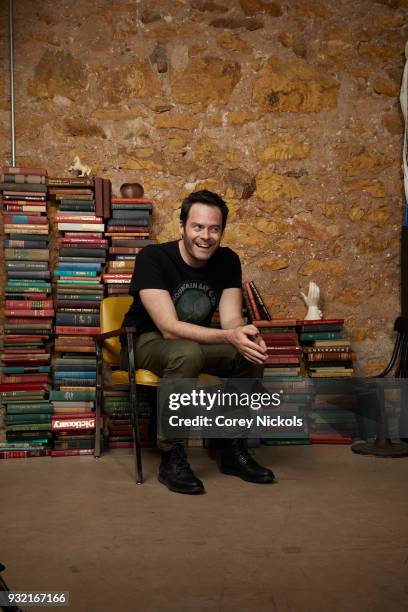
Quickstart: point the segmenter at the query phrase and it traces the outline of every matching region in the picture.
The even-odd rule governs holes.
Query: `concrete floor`
[[[90,457],[1,461],[1,506],[0,561],[6,565],[5,579],[15,590],[70,591],[70,610],[81,612],[105,611],[182,612],[214,610],[221,612],[275,611],[391,612],[408,611],[408,500],[407,477],[408,459],[379,459],[354,455],[347,446],[308,446],[298,447],[260,448],[256,458],[273,468],[280,481],[275,485],[254,485],[219,473],[205,450],[192,449],[188,452],[197,475],[204,480],[207,492],[204,496],[183,496],[170,492],[155,479],[159,456],[152,450],[144,451],[146,480],[143,486],[133,485],[133,459],[127,450],[111,451],[98,461]]]

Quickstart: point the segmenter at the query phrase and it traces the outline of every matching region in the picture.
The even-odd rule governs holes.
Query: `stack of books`
[[[310,406],[311,397],[304,385],[304,379],[301,375],[301,368],[302,350],[298,343],[297,335],[295,331],[296,319],[273,319],[269,321],[254,321],[253,323],[260,331],[267,346],[268,354],[264,369],[263,382],[270,393],[280,393],[281,403],[276,413],[289,418],[294,416],[302,418],[302,427],[287,426],[283,427],[270,428],[272,437],[263,439],[263,442],[270,445],[285,444],[309,444],[307,412]]]
[[[128,392],[124,391],[106,391],[104,395],[104,406],[105,424],[104,435],[108,449],[120,448],[131,448],[133,444],[132,426],[131,419],[129,396]],[[154,447],[156,443],[156,438],[155,433],[152,429],[153,421],[153,406],[155,406],[155,389],[138,389],[139,428],[142,447]]]
[[[322,319],[298,321],[299,338],[304,352],[304,361],[307,375],[320,381],[316,388],[309,420],[310,434],[310,439],[312,443],[350,444],[355,436],[357,429],[355,411],[347,408],[355,396],[350,391],[348,386],[344,385],[337,392],[330,379],[343,379],[352,377],[355,355],[352,349],[350,338],[346,337],[343,319]]]
[[[52,429],[54,436],[53,450],[51,452],[51,456],[56,457],[65,456],[94,455],[95,412],[83,412],[79,414],[71,412],[69,413],[55,413],[52,418]]]
[[[286,318],[288,319],[274,319],[270,321],[253,321],[253,323],[259,330],[267,346],[267,359],[264,363],[264,380],[275,379],[282,376],[292,378],[301,376],[301,370],[302,350],[299,344],[295,329],[296,325],[296,319]]]
[[[78,400],[76,396],[65,395],[63,400],[54,398],[52,402],[63,402],[55,416],[57,423],[52,425],[55,432],[55,456],[66,455],[91,454],[94,448],[93,437],[86,428],[86,435],[79,440],[72,440],[72,431],[83,432],[82,421],[88,426],[94,408],[96,375],[96,364],[94,336],[100,333],[100,322],[99,307],[104,295],[102,280],[102,270],[106,259],[107,241],[104,237],[103,202],[95,193],[93,179],[85,178],[69,179],[49,179],[49,190],[56,203],[55,226],[59,233],[58,242],[58,259],[54,274],[54,283],[56,306],[56,328],[55,357],[53,365],[54,377],[54,393],[78,392],[86,394],[87,400]],[[78,402],[86,402],[85,414],[77,415]],[[81,422],[75,426],[70,422],[78,418]],[[60,427],[66,423],[68,428]]]
[[[1,444],[0,458],[14,457],[41,456],[49,453],[52,406],[47,400],[50,365],[49,336],[52,332],[54,311],[51,293],[48,240],[49,232],[46,201],[46,170],[41,168],[25,168],[3,167],[2,194],[5,232],[4,253],[7,280],[5,290],[5,318],[1,360],[1,378],[0,387],[1,401],[6,407],[6,442]]]
[[[309,415],[310,441],[314,444],[351,444],[353,440],[358,436],[358,428],[355,413],[355,411],[346,409],[340,405],[336,406],[335,398],[329,397],[325,400],[324,395],[317,395],[314,401],[314,408]]]
[[[345,337],[343,319],[323,319],[319,320],[305,320],[297,322],[297,327],[304,354],[305,365],[307,374],[312,377],[318,378],[351,377],[353,374],[353,366],[354,354],[351,348],[351,343],[349,338]]]
[[[296,377],[300,376],[300,367],[302,355],[302,351],[299,345],[296,333],[296,320],[291,318],[272,318],[258,289],[253,281],[245,281],[243,284],[243,296],[247,314],[248,321],[258,328],[267,346],[268,352],[268,356],[265,366],[264,379],[267,380],[282,376],[291,377]]]
[[[50,400],[53,406],[53,414],[54,448],[52,452],[52,456],[64,456],[84,454],[93,454],[94,450],[94,410],[95,391],[91,389],[89,390],[52,390],[50,393]],[[57,359],[55,366],[56,373],[60,373],[59,368],[63,360]],[[81,366],[84,370],[87,366],[82,362]]]
[[[135,256],[144,247],[157,241],[151,239],[151,217],[153,209],[153,204],[150,200],[143,198],[111,198],[111,217],[108,221],[105,236],[110,239],[109,254],[109,260],[103,278],[108,295],[117,295],[128,294],[135,263]]]

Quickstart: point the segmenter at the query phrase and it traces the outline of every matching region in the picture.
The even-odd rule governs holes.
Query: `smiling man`
[[[174,378],[196,378],[202,371],[224,377],[253,377],[255,366],[262,365],[266,358],[266,346],[253,325],[246,325],[242,318],[242,284],[240,258],[229,248],[220,246],[228,215],[228,207],[220,196],[207,190],[202,190],[191,194],[183,200],[180,215],[181,240],[146,247],[138,254],[130,288],[134,301],[124,320],[124,325],[135,325],[138,331],[135,347],[136,367],[151,370],[161,377]],[[158,479],[171,490],[182,493],[203,493],[203,484],[193,473],[188,463],[181,441],[160,440],[159,447],[163,450]],[[251,482],[269,483],[274,481],[274,475],[270,470],[259,465],[248,451],[244,440],[225,440],[220,465],[222,473],[234,475]],[[218,306],[220,317],[221,329],[210,328],[212,316]],[[122,350],[122,367],[127,367],[127,353]]]

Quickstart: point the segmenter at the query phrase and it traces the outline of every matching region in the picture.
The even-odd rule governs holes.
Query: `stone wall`
[[[398,101],[404,57],[408,0],[277,0],[148,0],[30,1],[15,2],[15,26],[17,163],[48,167],[50,176],[67,176],[75,155],[97,175],[112,179],[115,192],[123,181],[140,180],[157,205],[154,219],[157,236],[161,241],[178,236],[178,206],[183,195],[202,186],[224,193],[232,211],[224,242],[240,253],[246,275],[256,281],[274,315],[304,316],[305,308],[299,296],[312,279],[321,287],[325,316],[345,317],[353,335],[361,372],[376,373],[388,359],[393,339],[392,324],[399,311],[399,234],[402,210],[401,150],[402,118]],[[10,160],[8,85],[5,69],[0,81],[0,152],[2,160]],[[0,51],[3,67],[7,67],[7,41],[3,38]],[[1,30],[7,31],[7,13],[2,11]]]

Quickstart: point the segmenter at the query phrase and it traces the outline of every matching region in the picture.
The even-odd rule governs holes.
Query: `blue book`
[[[63,270],[61,269],[74,270],[76,269],[81,270],[93,270],[100,271],[101,269],[101,264],[99,263],[85,263],[65,262],[60,262],[58,265],[58,269]]]
[[[95,371],[91,372],[83,371],[71,372],[63,371],[59,371],[54,373],[54,377],[57,379],[62,378],[79,378],[83,379],[87,378],[92,379],[96,379],[96,375]]]
[[[67,276],[92,277],[96,277],[97,275],[97,271],[95,270],[83,270],[79,269],[75,270],[67,269],[58,269],[54,270],[54,275],[57,276]]]
[[[26,366],[5,366],[3,369],[4,374],[20,374],[32,372],[37,373],[50,373],[50,366],[37,366],[35,367],[31,366],[24,367]]]

